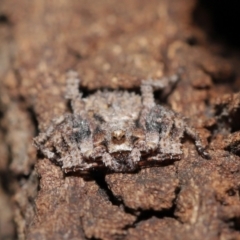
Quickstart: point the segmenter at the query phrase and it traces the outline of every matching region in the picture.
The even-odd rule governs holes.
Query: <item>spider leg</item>
[[[40,133],[38,136],[33,139],[33,142],[35,146],[36,147],[42,152],[44,156],[45,156],[49,159],[54,159],[56,155],[55,154],[55,153],[45,146],[46,142],[50,139],[54,132],[57,126],[64,122],[67,117],[67,115],[63,115],[58,118],[56,118],[52,120],[50,125],[45,132]],[[52,140],[50,145],[54,145],[57,140],[58,139],[54,139]],[[57,144],[56,146],[58,146]]]
[[[175,75],[169,77],[165,77],[157,80],[147,79],[149,80],[143,80],[141,86],[141,93],[142,99],[143,109],[141,113],[139,121],[140,125],[144,126],[146,116],[148,115],[150,110],[156,105],[154,98],[154,91],[157,90],[162,90],[162,96],[165,96],[169,94],[175,85],[179,80],[180,79],[180,75],[179,74],[175,74]]]
[[[128,170],[132,171],[136,169],[141,158],[141,154],[139,149],[135,148],[131,151],[128,161]]]
[[[196,130],[188,126],[186,126],[185,129],[186,133],[195,141],[195,145],[197,149],[197,150],[202,157],[206,159],[211,159],[211,157],[207,150],[206,151],[206,147],[201,138]]]
[[[69,115],[67,119],[66,118],[66,123],[61,126],[58,131],[62,132],[60,140],[54,142],[54,145],[58,153],[60,153],[61,157],[58,161],[62,162],[62,167],[65,172],[72,170],[86,170],[92,167],[94,163],[89,163],[85,160],[92,151],[93,147],[92,141],[91,132],[89,128],[88,122],[79,116],[80,115],[74,114],[76,115]]]
[[[151,161],[158,161],[173,160],[179,160],[181,159],[181,155],[173,154],[175,155],[169,154],[159,153],[161,154],[158,154],[154,156],[149,157],[148,160]]]
[[[177,114],[172,111],[171,110],[159,105],[157,105],[151,109],[146,117],[146,132],[147,130],[146,137],[146,145],[153,145],[152,150],[157,150],[161,154],[161,158],[168,156],[168,158],[173,158],[171,159],[177,158],[177,160],[182,153],[181,146],[181,138],[183,137],[184,127],[182,123],[182,120],[178,118]]]
[[[81,116],[85,115],[85,109],[84,111],[85,106],[84,102],[82,100],[82,95],[79,91],[80,82],[81,82],[78,76],[78,73],[75,71],[70,70],[67,74],[66,85],[66,91],[65,98],[71,100],[71,106],[74,114],[80,114]]]
[[[105,152],[102,156],[102,160],[104,165],[110,169],[117,172],[120,171],[121,171],[121,165],[117,163],[114,159],[109,153]]]
[[[39,136],[35,137],[33,140],[36,147],[39,147],[40,145],[45,143],[51,136],[55,130],[56,127],[61,124],[65,120],[67,115],[63,115],[58,118],[55,118],[52,120],[50,125],[45,132],[40,133]]]
[[[62,135],[63,141],[67,148],[67,151],[60,151],[65,155],[61,156],[60,162],[62,162],[62,169],[66,172],[70,169],[82,168],[86,164],[83,159],[83,157],[78,145],[78,142],[72,139],[72,132],[71,134],[70,130],[68,134],[66,129],[65,132],[64,130],[65,134]],[[66,127],[67,129],[67,126]]]
[[[178,81],[179,81],[180,77],[178,74],[176,74],[174,75],[169,77],[165,77],[157,80],[147,79],[149,80],[143,80],[141,86],[141,90],[142,100],[143,106],[147,108],[151,108],[155,106],[154,95],[155,94],[153,94],[155,90],[162,90],[162,95],[165,96],[169,93]]]

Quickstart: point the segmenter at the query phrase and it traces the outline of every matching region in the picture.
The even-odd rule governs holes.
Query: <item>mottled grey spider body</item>
[[[88,171],[92,169],[107,168],[115,172],[123,172],[133,171],[142,166],[154,161],[158,162],[168,159],[180,159],[182,155],[181,144],[182,138],[185,132],[194,139],[198,151],[204,158],[210,158],[198,134],[193,128],[189,127],[183,119],[176,113],[171,110],[160,105],[155,104],[153,93],[154,89],[162,89],[165,95],[178,80],[177,75],[159,80],[150,80],[142,81],[141,90],[141,95],[132,92],[124,91],[99,91],[83,99],[78,89],[80,82],[76,72],[72,71],[68,73],[67,84],[67,92],[66,97],[70,100],[73,113],[65,115],[53,120],[51,125],[44,134],[42,133],[34,139],[35,144],[40,151],[48,158],[61,164],[64,172],[75,171]]]

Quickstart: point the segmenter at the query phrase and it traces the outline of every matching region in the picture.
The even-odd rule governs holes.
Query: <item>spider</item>
[[[193,128],[189,126],[181,116],[170,109],[155,103],[154,96],[154,91],[161,89],[163,94],[167,94],[177,82],[180,79],[178,74],[158,80],[143,80],[140,89],[141,94],[127,91],[121,91],[117,90],[113,91],[97,91],[84,99],[79,91],[80,82],[78,75],[75,71],[69,71],[67,77],[66,98],[70,100],[72,110],[72,114],[66,114],[57,118],[53,119],[49,128],[34,139],[35,146],[48,158],[60,164],[65,172],[78,171],[87,172],[93,169],[103,168],[107,168],[114,172],[131,172],[151,162],[161,162],[170,159],[177,160],[181,159],[183,153],[181,141],[185,133],[193,139],[198,152],[204,158],[209,159],[210,157],[203,144],[198,132]]]

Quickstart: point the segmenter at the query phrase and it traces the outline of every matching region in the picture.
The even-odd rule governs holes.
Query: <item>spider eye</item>
[[[93,141],[95,146],[103,144],[105,141],[105,132],[102,132],[100,131],[96,133],[93,135]]]
[[[139,139],[144,139],[145,138],[145,134],[143,129],[139,128],[138,129],[134,129],[132,133],[132,139],[135,141]]]
[[[126,135],[125,131],[121,130],[116,130],[112,132],[112,140],[115,142],[121,142],[125,140],[126,136]]]

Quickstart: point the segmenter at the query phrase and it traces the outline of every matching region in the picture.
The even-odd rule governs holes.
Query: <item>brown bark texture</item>
[[[230,56],[223,53],[224,46],[210,42],[206,33],[193,23],[193,15],[197,6],[197,1],[183,0],[124,0],[120,1],[100,0],[96,1],[82,0],[32,0],[1,0],[0,15],[0,144],[0,239],[7,239],[175,239],[240,239],[240,91],[239,58],[234,54]],[[167,74],[174,74],[180,66],[184,68],[183,77],[165,103],[175,111],[181,113],[196,128],[208,145],[212,160],[205,160],[198,154],[191,139],[184,138],[183,145],[184,154],[181,160],[143,169],[135,173],[120,173],[102,174],[99,170],[87,177],[83,177],[78,173],[65,175],[60,167],[40,155],[33,146],[33,138],[41,131],[46,130],[52,119],[70,111],[64,95],[66,70],[75,70],[80,74],[85,95],[99,88],[122,89],[137,89],[142,79],[159,78]]]

